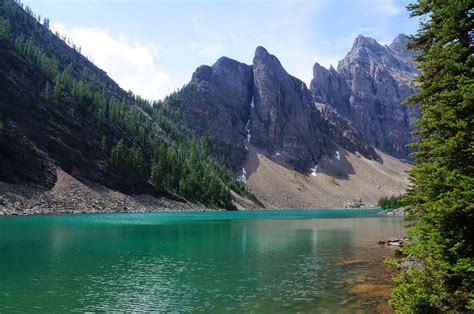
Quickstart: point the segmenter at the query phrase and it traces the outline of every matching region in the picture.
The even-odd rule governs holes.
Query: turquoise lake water
[[[279,313],[284,312],[387,312],[386,299],[390,289],[390,269],[381,262],[394,254],[392,248],[378,246],[376,241],[404,235],[401,218],[376,216],[377,210],[297,210],[291,211],[264,211],[176,213],[113,214],[15,217],[0,217],[0,312],[21,311],[39,312],[90,311],[155,311],[178,312],[199,311],[216,313],[231,312]]]

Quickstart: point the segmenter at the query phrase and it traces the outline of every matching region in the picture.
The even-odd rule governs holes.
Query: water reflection
[[[238,311],[280,312],[285,311],[327,311],[376,309],[385,303],[386,293],[380,293],[382,287],[387,287],[389,274],[381,261],[391,253],[390,249],[379,247],[376,241],[392,236],[401,236],[403,232],[400,219],[389,217],[372,218],[302,219],[240,219],[156,221],[119,223],[101,223],[94,219],[65,219],[27,220],[19,229],[17,224],[0,222],[0,311],[14,308],[21,311],[34,308],[38,310],[119,311],[194,311],[203,310],[207,312]]]

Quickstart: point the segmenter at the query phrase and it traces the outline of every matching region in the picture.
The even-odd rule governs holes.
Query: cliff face
[[[414,86],[412,82],[416,74],[415,65],[412,60],[413,54],[404,47],[408,39],[403,35],[398,35],[390,46],[382,46],[373,39],[361,36],[357,37],[350,52],[339,62],[337,71],[332,67],[328,70],[316,63],[313,69],[313,78],[310,88],[314,96],[318,101],[326,103],[351,122],[354,127],[360,131],[370,144],[397,158],[407,158],[410,152],[406,145],[417,139],[410,133],[414,130],[413,125],[420,113],[415,106],[402,105],[401,102],[414,92]]]
[[[194,134],[214,139],[214,151],[224,157],[235,171],[241,168],[247,156],[250,144],[264,154],[296,169],[301,172],[309,172],[322,158],[334,156],[338,144],[350,151],[357,151],[368,158],[376,159],[377,155],[361,136],[354,136],[356,132],[349,123],[345,123],[343,128],[334,128],[329,116],[323,116],[314,103],[312,94],[303,82],[287,73],[277,58],[262,47],[257,47],[252,65],[246,65],[225,57],[221,58],[212,66],[201,66],[195,71],[189,84],[171,98],[174,121],[183,121]]]
[[[173,99],[173,108],[179,108],[179,112],[174,115],[175,121],[179,123],[185,122],[195,135],[199,137],[207,137],[212,140],[215,153],[227,160],[228,164],[239,165],[244,161],[246,152],[244,140],[247,134],[246,127],[253,90],[253,75],[251,66],[236,61],[222,56],[212,67],[204,65],[199,67],[194,73],[190,82]]]
[[[253,107],[251,106],[250,126],[252,136],[251,140],[254,145],[269,154],[273,155],[277,154],[286,158],[293,163],[302,162],[301,166],[309,168],[311,164],[316,163],[323,156],[330,156],[330,151],[336,148],[326,135],[324,120],[313,104],[311,94],[304,83],[286,72],[276,57],[269,54],[263,47],[257,47],[253,63],[254,87],[255,89]]]

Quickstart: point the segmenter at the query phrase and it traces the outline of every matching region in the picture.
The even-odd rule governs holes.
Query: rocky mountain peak
[[[264,48],[260,46],[256,48],[252,65],[247,65],[225,57],[220,58],[213,66],[201,66],[196,70],[190,83],[178,93],[176,98],[183,117],[190,129],[197,135],[215,139],[216,153],[226,157],[233,169],[241,169],[248,152],[254,148],[259,152],[271,158],[278,157],[278,162],[289,165],[302,172],[308,172],[323,158],[334,156],[338,144],[351,151],[357,151],[369,158],[377,158],[374,150],[367,148],[360,136],[349,136],[357,133],[347,130],[350,126],[339,119],[341,125],[348,126],[343,131],[330,128],[328,123],[314,104],[313,97],[305,83],[287,73],[278,59]],[[332,68],[329,72],[337,74],[336,69]]]
[[[253,63],[254,73],[255,71],[259,72],[263,70],[268,73],[266,74],[272,73],[278,76],[283,76],[288,75],[281,64],[277,57],[269,53],[264,47],[258,46],[256,49],[255,54],[253,59]]]
[[[409,37],[404,34],[399,34],[398,36],[394,38],[394,39],[390,45],[390,47],[398,47],[405,48],[405,46],[409,41]]]
[[[243,63],[241,63],[235,60],[224,56],[224,57],[219,58],[212,67],[215,69],[224,68],[233,69],[231,68],[236,68],[240,65],[243,65]]]
[[[209,80],[211,76],[213,71],[212,67],[211,67],[207,65],[200,65],[195,71],[192,76],[192,80],[195,81],[205,80]]]
[[[316,63],[313,69],[313,79],[311,83],[311,89],[315,98],[326,103],[354,125],[372,145],[396,157],[407,158],[410,151],[405,145],[417,139],[409,133],[413,130],[413,124],[419,115],[418,109],[412,106],[401,105],[402,101],[414,92],[412,81],[416,74],[415,65],[412,59],[413,53],[404,48],[408,38],[404,35],[398,35],[390,46],[382,46],[373,39],[362,36],[357,37],[351,50],[344,59],[339,62],[337,71],[331,72]]]
[[[354,41],[352,48],[352,50],[363,47],[368,48],[372,48],[374,47],[377,48],[382,46],[374,39],[370,37],[366,37],[362,35],[358,35]]]
[[[405,64],[407,68],[405,69],[407,70],[415,72],[416,65],[412,58],[416,55],[413,51],[407,49],[406,46],[410,41],[407,35],[401,34],[396,37],[388,47],[393,54],[397,56],[399,60]]]
[[[271,55],[269,53],[263,46],[257,46],[255,52],[255,57],[258,58],[265,58]]]

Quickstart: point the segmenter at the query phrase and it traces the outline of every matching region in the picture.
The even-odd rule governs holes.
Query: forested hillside
[[[0,144],[2,148],[0,152],[0,181],[24,184],[33,184],[49,187],[53,186],[56,180],[55,167],[60,168],[78,179],[96,182],[125,193],[146,193],[158,196],[180,197],[212,207],[233,208],[230,190],[249,195],[244,189],[221,165],[220,161],[208,153],[208,145],[204,139],[198,140],[180,126],[171,122],[160,113],[164,103],[153,103],[122,89],[111,79],[80,53],[80,49],[67,39],[49,30],[49,20],[35,15],[29,8],[14,0],[0,0]]]

